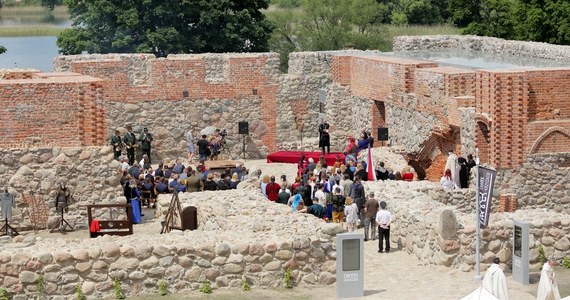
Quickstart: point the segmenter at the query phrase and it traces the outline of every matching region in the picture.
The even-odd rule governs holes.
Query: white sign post
[[[363,234],[351,233],[345,233],[336,235],[337,267],[336,274],[337,299],[345,298],[364,297],[364,272],[363,268],[364,256],[364,238]]]

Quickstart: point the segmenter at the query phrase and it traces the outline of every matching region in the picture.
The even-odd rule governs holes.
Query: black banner
[[[495,181],[496,175],[496,171],[494,170],[479,166],[478,167],[478,183],[477,204],[479,207],[479,214],[478,218],[480,229],[487,228],[489,220],[492,202],[493,188]]]

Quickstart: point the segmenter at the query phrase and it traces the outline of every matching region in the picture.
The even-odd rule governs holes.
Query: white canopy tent
[[[468,295],[460,299],[461,300],[498,300],[498,298],[496,297],[490,292],[486,289],[481,286],[472,292]]]

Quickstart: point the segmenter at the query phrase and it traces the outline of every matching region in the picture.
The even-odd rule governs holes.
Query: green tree
[[[364,33],[373,26],[377,24],[384,23],[389,21],[389,10],[387,5],[383,3],[379,3],[375,0],[354,0],[349,2],[349,13],[350,21],[357,27],[358,33]]]
[[[309,37],[306,50],[332,50],[343,49],[347,43],[353,26],[350,22],[350,14],[349,7],[350,0],[305,0],[302,5],[303,15],[300,23],[302,30],[302,34]]]
[[[570,44],[570,2],[563,0],[546,0],[542,1],[530,0],[519,0],[515,8],[514,14],[519,22],[515,24],[516,39],[536,41],[559,44]]]
[[[5,53],[7,50],[4,46],[0,46],[0,54]]]
[[[301,45],[300,38],[297,25],[299,21],[299,12],[291,10],[284,10],[280,11],[276,11],[268,12],[267,15],[268,19],[274,24],[274,30],[269,42],[270,44],[270,49],[279,53],[280,55],[280,68],[282,72],[286,72],[288,65],[288,55],[292,52],[301,50],[300,43]],[[303,44],[307,44],[305,41]]]
[[[425,25],[438,24],[443,22],[443,19],[440,13],[440,8],[436,4],[429,0],[400,0],[395,3],[392,13],[392,20],[398,24],[418,24]]]
[[[107,0],[66,0],[73,23],[72,28],[64,31],[58,38],[57,43],[62,54],[75,54],[85,51],[92,53],[125,53],[134,52],[153,53],[158,56],[165,56],[171,53],[232,52],[255,52],[268,50],[268,40],[272,30],[272,25],[260,11],[268,8],[268,0],[125,0],[121,1]]]
[[[449,21],[455,25],[459,27],[466,27],[472,22],[480,21],[479,14],[481,7],[481,0],[448,0]]]
[[[513,19],[515,0],[482,0],[480,3],[478,15],[474,16],[473,20],[463,31],[463,33],[484,36],[490,36],[508,39],[514,38],[514,34],[515,20]]]

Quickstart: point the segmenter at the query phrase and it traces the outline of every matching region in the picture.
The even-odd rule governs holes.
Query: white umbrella
[[[499,300],[499,299],[486,289],[481,286],[472,292],[468,295],[460,299],[461,300]]]

